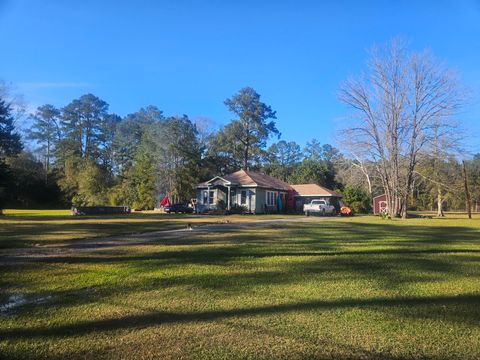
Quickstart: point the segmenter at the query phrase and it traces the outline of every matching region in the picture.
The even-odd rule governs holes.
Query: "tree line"
[[[334,162],[339,153],[336,148],[313,139],[302,149],[297,143],[278,139],[280,135],[275,122],[276,114],[270,107],[261,101],[260,96],[254,89],[247,87],[224,101],[227,107],[236,118],[216,131],[205,129],[187,116],[167,116],[155,106],[148,106],[124,117],[111,113],[106,102],[92,94],[86,94],[59,109],[48,104],[38,107],[30,117],[32,126],[21,135],[14,127],[13,107],[5,97],[1,103],[2,139],[2,155],[1,159],[2,173],[1,194],[3,206],[22,207],[52,207],[74,205],[125,205],[148,210],[155,206],[160,195],[167,194],[176,202],[188,201],[195,196],[195,186],[199,182],[243,168],[264,172],[289,182],[315,182],[333,188],[337,187]],[[31,152],[24,146],[25,141],[34,146]],[[278,141],[267,147],[268,140],[275,137]]]
[[[75,205],[125,205],[143,209],[153,209],[161,195],[168,194],[174,202],[185,202],[194,197],[196,184],[218,175],[228,174],[241,168],[260,171],[290,183],[315,183],[344,193],[344,201],[358,212],[369,211],[373,195],[387,193],[390,216],[406,216],[407,210],[436,210],[441,217],[444,210],[465,209],[466,196],[461,161],[462,141],[461,128],[454,118],[464,104],[465,94],[453,73],[427,53],[410,52],[403,42],[397,40],[372,50],[366,69],[361,76],[349,79],[340,85],[338,99],[353,111],[339,137],[340,150],[313,138],[303,148],[294,141],[283,140],[276,124],[276,113],[253,88],[244,87],[223,102],[234,118],[216,131],[186,116],[166,116],[158,107],[151,105],[123,117],[110,112],[108,103],[92,94],[86,94],[60,108],[48,104],[38,107],[34,113],[29,115],[32,126],[22,133],[15,127],[15,106],[4,87],[0,93],[0,207],[53,207]],[[480,153],[464,162],[474,209],[480,205]]]

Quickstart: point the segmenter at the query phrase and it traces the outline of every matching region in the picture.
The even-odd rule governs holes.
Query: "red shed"
[[[375,215],[382,213],[380,212],[384,212],[388,209],[387,198],[386,194],[382,194],[373,198],[373,211]]]

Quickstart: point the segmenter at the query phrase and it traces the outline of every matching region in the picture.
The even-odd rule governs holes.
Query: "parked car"
[[[167,213],[193,213],[193,208],[190,207],[184,204],[178,203],[177,204],[173,204],[165,207],[164,210]]]
[[[309,204],[305,204],[303,210],[306,216],[309,216],[314,214],[319,215],[325,216],[326,215],[334,215],[336,212],[335,206],[327,204],[328,203],[324,200],[312,200]]]

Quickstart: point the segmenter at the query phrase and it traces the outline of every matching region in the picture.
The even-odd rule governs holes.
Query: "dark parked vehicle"
[[[188,205],[177,203],[179,204],[173,204],[165,207],[164,210],[167,213],[193,213],[193,208],[186,206]]]

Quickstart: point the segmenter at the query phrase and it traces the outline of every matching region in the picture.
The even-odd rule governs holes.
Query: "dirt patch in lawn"
[[[226,233],[255,228],[263,228],[278,224],[295,222],[318,221],[324,218],[303,217],[292,220],[291,218],[279,219],[265,219],[247,222],[239,222],[235,223],[227,220],[211,224],[197,225],[194,223],[187,223],[185,228],[158,231],[135,234],[119,235],[104,237],[70,240],[59,245],[53,246],[37,246],[30,248],[6,249],[0,253],[0,263],[13,263],[33,261],[55,257],[75,254],[81,252],[88,252],[122,246],[134,246],[151,244],[160,239],[163,240],[176,239],[212,233]]]

